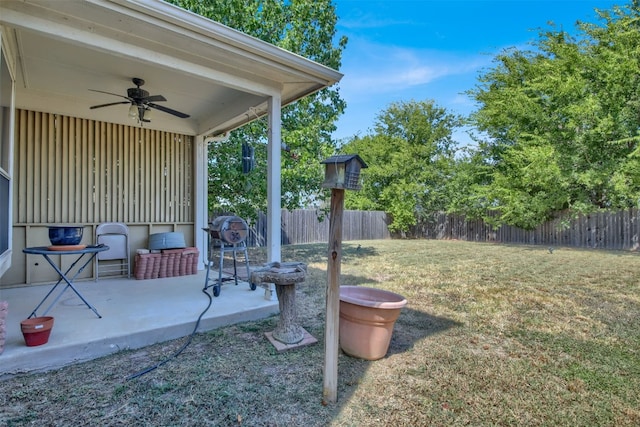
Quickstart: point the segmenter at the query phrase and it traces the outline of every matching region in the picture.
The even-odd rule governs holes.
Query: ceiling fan
[[[180,118],[186,118],[191,117],[184,113],[156,104],[156,102],[161,102],[166,101],[165,97],[161,95],[149,95],[149,92],[141,88],[145,82],[143,79],[134,77],[132,80],[136,87],[127,89],[127,94],[126,96],[100,90],[88,89],[92,91],[117,96],[127,100],[91,106],[90,109],[95,109],[115,105],[130,103],[129,116],[133,119],[137,119],[140,123],[145,122],[150,122],[150,109],[156,109]]]

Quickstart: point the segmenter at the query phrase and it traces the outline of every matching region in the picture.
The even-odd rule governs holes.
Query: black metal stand
[[[251,274],[249,264],[248,254],[246,245],[244,241],[234,244],[225,244],[223,240],[212,238],[210,229],[205,228],[208,238],[208,244],[207,269],[204,289],[213,288],[213,294],[216,298],[220,295],[221,287],[223,281],[235,280],[235,285],[238,285],[237,264],[237,252],[243,252],[247,273],[247,280],[250,281]],[[233,261],[233,278],[223,278],[224,257],[226,252],[231,252]],[[217,281],[210,279],[210,272],[215,262],[214,255],[217,251],[215,247],[216,242],[220,244],[219,257],[219,264],[218,277]],[[250,282],[250,290],[256,290],[257,286]],[[210,285],[210,280],[214,281]]]

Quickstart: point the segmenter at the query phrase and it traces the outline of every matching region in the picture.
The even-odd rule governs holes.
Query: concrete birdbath
[[[295,303],[295,284],[303,282],[306,277],[307,264],[295,262],[277,263],[268,264],[253,271],[250,279],[252,284],[271,283],[275,285],[278,299],[280,312],[279,323],[274,331],[265,335],[279,351],[310,344],[318,341],[297,324],[297,315]]]

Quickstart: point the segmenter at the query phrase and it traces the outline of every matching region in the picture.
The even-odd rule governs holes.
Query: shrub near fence
[[[554,220],[546,222],[533,230],[526,230],[506,225],[495,228],[481,220],[466,219],[463,215],[440,213],[433,222],[419,224],[411,228],[410,233],[413,237],[435,239],[456,239],[469,241],[494,242],[558,246],[567,246],[604,249],[640,251],[640,209],[630,209],[616,212],[601,212],[575,216],[570,212],[562,212]]]

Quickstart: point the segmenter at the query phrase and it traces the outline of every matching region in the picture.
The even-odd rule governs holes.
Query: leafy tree
[[[610,11],[598,11],[601,24],[577,23],[578,35],[574,38],[565,32],[553,29],[541,32],[533,50],[508,49],[496,56],[493,67],[480,75],[478,87],[468,92],[481,106],[472,116],[473,124],[488,137],[480,141],[478,151],[492,168],[491,182],[478,188],[474,201],[481,200],[485,207],[500,212],[500,221],[530,229],[551,217],[555,211],[569,208],[581,212],[604,208],[619,209],[637,206],[640,202],[640,158],[638,151],[640,140],[640,8],[637,0],[625,7],[615,7]]]
[[[361,172],[363,182],[362,191],[346,193],[345,206],[350,209],[383,210],[390,214],[393,220],[389,230],[403,232],[419,221],[428,219],[432,213],[445,209],[448,198],[448,181],[453,173],[454,157],[456,145],[452,137],[453,130],[462,125],[462,119],[429,100],[420,102],[414,101],[393,103],[377,116],[373,134],[354,138],[347,142],[342,149],[345,153],[358,153],[369,167]]]
[[[492,167],[486,159],[482,152],[472,147],[463,147],[457,151],[452,175],[448,181],[447,186],[447,197],[448,201],[446,211],[450,213],[463,214],[471,218],[480,218],[486,215],[487,209],[487,195],[483,193],[485,188],[492,180]]]
[[[341,67],[341,56],[347,42],[346,38],[335,39],[337,18],[332,0],[167,0],[179,6],[337,70]],[[282,141],[286,149],[282,157],[282,206],[291,209],[305,206],[317,192],[323,179],[322,170],[318,162],[335,152],[335,144],[331,137],[337,119],[343,112],[346,105],[339,95],[338,87],[324,89],[284,108],[282,112]],[[266,160],[267,124],[265,119],[255,121],[232,132],[229,141],[210,148],[209,189],[209,206],[211,210],[231,211],[245,218],[253,218],[258,210],[266,210]],[[242,143],[250,144],[255,151],[255,168],[250,174],[243,174],[241,163]]]

